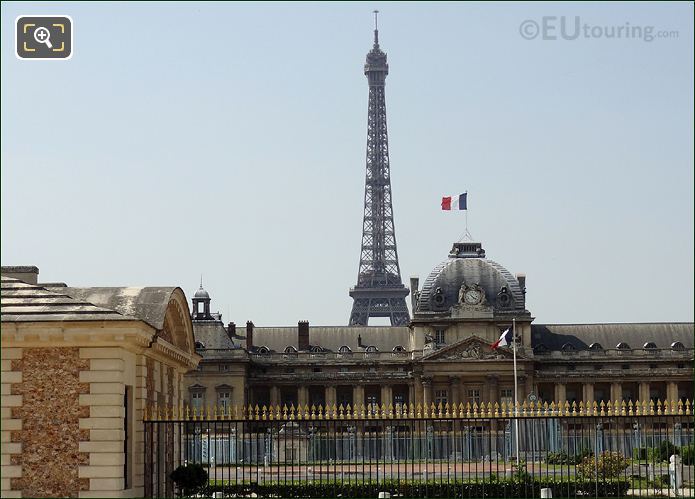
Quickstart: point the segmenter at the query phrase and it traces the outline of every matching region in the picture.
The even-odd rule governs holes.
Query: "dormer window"
[[[196,350],[201,349],[205,349],[205,345],[201,342],[199,341],[195,341],[195,348]]]
[[[621,342],[615,347],[619,350],[631,350],[630,346],[626,343],[625,342]]]
[[[378,353],[378,349],[377,347],[372,345],[373,346],[368,346],[366,349],[366,353]]]
[[[547,346],[541,343],[541,344],[536,345],[534,348],[534,354],[543,355],[548,354],[549,350]]]
[[[310,351],[314,354],[320,353],[324,353],[324,349],[320,346],[312,346]]]
[[[344,345],[339,348],[339,353],[342,354],[351,354],[352,352],[352,350],[346,345]]]
[[[393,348],[393,352],[396,353],[403,353],[405,352],[405,348],[401,345],[397,345]]]
[[[675,351],[681,351],[685,350],[685,347],[683,343],[679,341],[676,341],[671,344],[671,349]]]
[[[561,350],[564,352],[575,352],[576,350],[575,346],[569,343],[566,343],[562,345]]]
[[[268,347],[266,346],[262,346],[258,348],[258,353],[262,355],[266,355],[270,354],[270,351]]]
[[[648,342],[644,344],[643,348],[646,350],[653,350],[657,349],[657,345],[653,342]]]
[[[284,353],[286,357],[295,356],[297,356],[298,353],[296,348],[295,347],[290,345],[285,348]]]
[[[590,345],[589,348],[590,351],[603,351],[603,348],[601,344],[596,342]]]

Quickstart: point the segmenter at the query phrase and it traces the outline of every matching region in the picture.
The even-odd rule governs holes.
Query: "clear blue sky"
[[[351,302],[347,289],[356,283],[361,233],[368,84],[361,70],[372,40],[372,9],[380,8],[380,40],[391,64],[386,90],[396,231],[403,280],[418,274],[422,281],[464,231],[464,214],[440,211],[440,196],[469,191],[469,229],[491,258],[514,272],[527,273],[527,306],[538,322],[693,321],[693,5],[689,3],[475,4],[391,3],[299,4],[2,2],[2,189],[1,248],[3,265],[38,265],[43,279],[77,286],[180,285],[190,298],[201,277],[223,319],[267,325],[347,323]],[[19,61],[14,57],[13,22],[19,14],[70,14],[74,21],[74,57],[68,62]],[[578,16],[591,26],[650,26],[679,33],[676,39],[631,39],[526,40],[520,36],[520,23],[546,16]]]

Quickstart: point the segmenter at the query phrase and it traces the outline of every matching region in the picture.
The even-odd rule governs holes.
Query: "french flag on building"
[[[442,197],[441,206],[443,210],[467,210],[467,192],[459,195]]]
[[[511,329],[507,328],[501,335],[499,339],[494,343],[491,346],[492,349],[495,350],[503,346],[507,346],[511,344],[513,335]]]

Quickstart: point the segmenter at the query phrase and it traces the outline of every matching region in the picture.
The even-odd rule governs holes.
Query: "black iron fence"
[[[428,410],[415,407],[341,409],[254,408],[193,412],[189,410],[151,411],[145,422],[145,493],[147,497],[174,497],[184,492],[185,483],[176,483],[171,476],[177,467],[203,468],[208,479],[194,491],[209,497],[249,496],[254,493],[261,497],[376,497],[380,491],[403,497],[540,497],[541,489],[551,489],[553,497],[693,496],[695,448],[693,417],[688,404],[617,405],[601,408],[534,406],[517,407],[518,417],[513,417],[514,408],[441,407]]]

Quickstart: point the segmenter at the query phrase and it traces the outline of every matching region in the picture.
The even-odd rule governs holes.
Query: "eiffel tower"
[[[379,48],[377,17],[379,11],[375,11],[374,46],[367,55],[364,70],[369,86],[368,126],[363,228],[360,261],[357,285],[348,292],[354,300],[349,324],[367,326],[370,317],[388,317],[392,326],[408,325],[410,319],[405,299],[410,291],[402,284],[398,260],[392,207],[385,97],[385,80],[388,73],[387,55]]]

